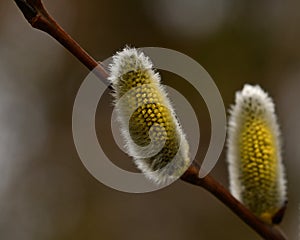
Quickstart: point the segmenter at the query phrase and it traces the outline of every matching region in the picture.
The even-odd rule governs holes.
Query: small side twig
[[[42,0],[14,0],[29,23],[34,27],[47,33],[53,37],[67,49],[81,62],[90,70],[94,70],[98,77],[106,84],[108,75],[105,69],[86,52],[76,41],[72,39],[68,33],[66,33],[48,13],[45,9],[41,1]],[[199,178],[199,166],[194,162],[180,179],[184,181],[203,188],[210,192],[235,213],[240,218],[254,230],[264,238],[266,239],[279,240],[285,240],[286,238],[282,232],[276,227],[267,224],[261,221],[255,216],[242,204],[231,195],[227,189],[226,189],[217,181],[213,177],[209,175],[203,178]]]

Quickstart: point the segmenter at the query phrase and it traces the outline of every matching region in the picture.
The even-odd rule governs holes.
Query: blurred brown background
[[[261,239],[213,196],[203,190],[179,181],[160,191],[144,194],[128,194],[111,189],[100,183],[89,174],[80,161],[73,143],[71,126],[73,102],[77,91],[88,71],[82,64],[49,36],[30,27],[13,1],[0,1],[0,218],[0,240],[67,239],[171,239],[175,240],[188,239]],[[76,0],[45,0],[44,4],[63,27],[97,60],[103,60],[122,48],[127,44],[138,47],[153,46],[170,48],[184,53],[197,60],[213,77],[222,95],[226,109],[234,102],[234,95],[245,83],[260,84],[274,99],[283,136],[284,147],[283,154],[288,176],[289,205],[282,227],[290,239],[298,239],[300,230],[300,210],[299,183],[300,151],[299,144],[300,126],[299,94],[300,86],[300,20],[300,1],[246,1],[228,0],[204,1],[158,0],[154,1],[142,0],[123,1],[119,0],[82,1]],[[99,141],[107,147],[115,144],[100,138],[109,134],[111,106],[111,96],[103,99],[97,115]],[[223,154],[212,174],[228,187],[227,169]],[[203,109],[203,120],[200,124],[202,145],[206,145],[209,138],[209,117],[204,106],[198,110]],[[125,167],[132,167],[131,160],[119,151],[115,156],[119,165]],[[192,104],[197,108],[201,98],[191,95]],[[176,87],[177,81],[169,81],[170,85]],[[201,147],[199,159],[206,148]]]

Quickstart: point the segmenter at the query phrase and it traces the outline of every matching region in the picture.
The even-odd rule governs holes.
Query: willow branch
[[[108,74],[101,64],[94,59],[73,39],[49,14],[44,7],[41,0],[14,0],[17,5],[22,12],[27,21],[31,24],[32,27],[38,29],[47,33],[54,38],[60,43],[91,71],[94,70],[93,72],[106,84],[108,84],[106,80]]]
[[[277,226],[267,224],[263,222],[259,219],[239,201],[231,195],[229,191],[210,175],[203,178],[199,178],[199,172],[200,168],[196,162],[193,163],[181,178],[181,180],[185,181],[194,185],[202,187],[211,193],[230,209],[242,220],[247,224],[260,235],[265,239],[276,240],[282,240],[287,239]]]
[[[97,76],[106,84],[108,84],[106,80],[108,76],[108,74],[105,69],[84,50],[76,41],[72,39],[70,35],[62,29],[62,28],[48,13],[40,0],[14,0],[28,22],[35,28],[43,31],[49,34],[65,47],[70,52],[83,64],[90,70],[94,70]],[[286,238],[278,228],[267,224],[261,221],[255,216],[242,204],[237,200],[217,181],[209,175],[203,178],[198,178],[199,169],[198,165],[194,162],[180,179],[184,181],[203,188],[211,193],[229,208],[240,218],[254,230],[264,238],[266,239],[279,240],[285,240]]]

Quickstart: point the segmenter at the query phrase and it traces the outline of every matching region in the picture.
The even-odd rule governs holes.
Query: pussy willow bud
[[[120,126],[126,145],[128,152],[133,158],[136,165],[147,177],[157,183],[163,183],[177,178],[181,176],[187,168],[190,162],[188,154],[189,148],[184,134],[177,119],[173,108],[161,83],[159,74],[154,72],[150,59],[136,49],[125,48],[123,51],[117,53],[113,58],[113,62],[110,67],[110,75],[109,79],[114,89],[115,105]]]
[[[277,223],[281,220],[282,216],[278,216],[279,213],[283,215],[282,209],[285,207],[286,199],[286,183],[284,169],[281,156],[281,148],[280,133],[276,117],[274,111],[274,104],[271,98],[258,86],[245,85],[242,91],[236,93],[235,105],[231,107],[228,134],[228,152],[227,157],[229,164],[230,190],[235,197],[239,200],[264,222],[271,223]]]

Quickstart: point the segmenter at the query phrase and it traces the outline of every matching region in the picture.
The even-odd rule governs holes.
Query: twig
[[[266,239],[275,240],[282,240],[287,239],[278,227],[267,224],[261,221],[249,210],[241,203],[230,194],[228,190],[217,181],[210,175],[203,178],[199,178],[199,172],[200,168],[196,162],[193,163],[181,178],[182,180],[190,183],[194,185],[202,187],[211,193],[229,208],[240,218],[247,224],[251,227],[259,234]]]
[[[27,20],[33,27],[48,33],[59,42],[90,70],[94,70],[100,79],[107,84],[106,78],[108,77],[108,74],[104,68],[96,61],[74,40],[66,33],[48,13],[45,9],[41,1],[42,0],[14,0]],[[217,181],[209,175],[203,178],[198,178],[199,168],[195,161],[180,179],[183,181],[202,187],[211,193],[234,212],[241,219],[259,234],[266,239],[279,240],[284,240],[286,239],[279,229],[271,225],[269,225],[261,221],[255,216],[242,204],[237,200]]]
[[[105,84],[109,84],[106,80],[108,74],[104,68],[94,59],[59,25],[48,13],[40,0],[15,0],[16,4],[22,12],[24,16],[31,25],[31,26],[35,28],[43,31],[47,33],[57,40],[60,43],[68,50],[81,62],[90,70],[95,70],[93,71]]]

